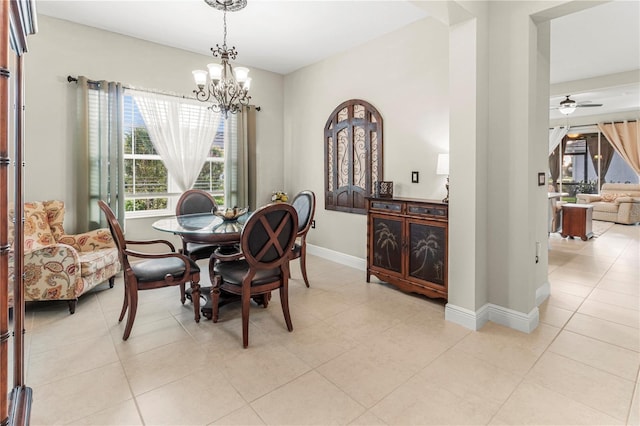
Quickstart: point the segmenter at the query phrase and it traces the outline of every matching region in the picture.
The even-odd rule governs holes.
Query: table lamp
[[[448,203],[449,199],[449,154],[438,154],[436,173],[438,175],[447,175],[447,179],[446,184],[447,193],[446,197],[441,201],[444,203]]]

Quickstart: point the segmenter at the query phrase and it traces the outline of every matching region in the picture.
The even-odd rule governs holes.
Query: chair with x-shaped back
[[[124,273],[124,299],[119,321],[122,321],[126,312],[128,313],[123,340],[127,340],[130,335],[137,312],[138,300],[138,291],[160,288],[170,286],[183,285],[187,282],[191,283],[195,321],[200,322],[200,270],[194,261],[182,254],[175,252],[175,247],[169,241],[163,240],[134,241],[125,239],[123,231],[112,210],[104,201],[100,200],[98,204],[105,215],[113,238],[119,251],[120,262]],[[165,244],[171,252],[157,254],[143,253],[129,249],[126,244],[135,245]],[[129,257],[145,259],[141,261],[130,263]]]
[[[288,304],[288,291],[289,263],[298,228],[297,213],[291,205],[284,203],[275,203],[259,208],[248,219],[241,232],[240,253],[229,255],[214,253],[210,263],[210,277],[212,284],[212,300],[213,322],[217,322],[218,317],[220,293],[223,292],[241,296],[243,333],[243,347],[248,347],[248,335],[250,299],[262,296],[263,304],[266,308],[272,290],[279,289],[281,304],[288,331],[293,331]]]

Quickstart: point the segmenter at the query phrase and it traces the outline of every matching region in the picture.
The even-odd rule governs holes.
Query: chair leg
[[[219,316],[219,309],[220,287],[220,283],[221,277],[218,275],[213,275],[211,293],[212,320],[215,323],[217,323]]]
[[[310,287],[307,275],[306,266],[306,245],[301,246],[300,266],[304,281],[308,289]]]
[[[115,279],[115,275],[110,278],[109,279],[109,287],[112,288],[114,287]]]
[[[124,293],[123,304],[120,315],[118,321],[118,323],[122,321],[128,308],[129,302],[129,285],[125,276],[124,289]]]
[[[183,284],[180,284],[180,300],[183,305],[184,305],[186,300],[186,296],[185,283],[181,283]]]
[[[243,338],[243,347],[246,348],[248,347],[249,319],[250,303],[250,293],[249,289],[243,289],[242,296],[242,316]]]
[[[123,340],[127,340],[129,338],[135,318],[137,312],[138,298],[138,292],[137,287],[130,286],[128,293],[129,293],[128,301],[129,307],[129,312],[127,317],[127,321],[123,337]]]
[[[68,301],[69,309],[70,314],[74,314],[76,307],[78,298],[71,300]]]
[[[283,284],[279,289],[282,308],[285,319],[286,324],[289,332],[293,331],[293,327],[292,324],[289,310],[288,297],[288,284],[286,280]]]
[[[194,310],[194,318],[196,323],[199,323],[200,319],[200,293],[199,274],[192,276],[191,287],[192,302]],[[185,285],[182,283],[181,288]]]

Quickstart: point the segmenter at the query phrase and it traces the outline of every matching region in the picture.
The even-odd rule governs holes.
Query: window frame
[[[325,209],[358,214],[366,214],[366,198],[373,194],[376,183],[384,180],[383,173],[383,120],[378,110],[369,103],[360,99],[352,99],[344,102],[334,109],[327,121],[324,128],[325,198]],[[338,163],[340,150],[338,133],[346,129],[347,138],[347,146],[345,150],[347,157],[347,172],[342,174],[342,179],[348,183],[337,188],[339,180],[338,170],[343,169]],[[363,161],[359,162],[354,161],[356,149],[354,149],[356,128],[363,128]],[[355,181],[358,165],[365,168],[360,177],[364,177],[364,187],[357,185]],[[354,108],[358,105],[364,107],[363,118],[354,116]],[[347,109],[347,119],[341,119],[340,113]]]
[[[168,169],[167,170],[167,192],[150,192],[146,193],[124,192],[123,197],[125,203],[130,200],[154,198],[167,198],[167,205],[165,209],[143,210],[125,211],[125,219],[150,217],[169,216],[175,214],[175,208],[181,193],[179,188]],[[123,157],[124,161],[133,160],[134,162],[132,169],[135,173],[135,160],[146,160],[161,161],[166,169],[163,161],[159,154],[142,154],[128,153],[124,152]],[[123,141],[127,136],[128,132],[134,133],[135,129],[138,127],[132,117],[123,117]],[[224,171],[225,158],[223,145],[222,156],[208,156],[203,164],[204,169],[205,163],[222,162]],[[205,190],[213,196],[217,198],[224,197],[224,180],[221,189],[217,190]],[[125,104],[129,99],[133,108],[138,109],[132,94],[127,94],[126,90],[123,96]],[[224,141],[230,124],[225,120],[220,120]],[[132,141],[132,152],[135,146],[135,141]],[[146,126],[142,119],[142,125],[146,130]],[[209,188],[213,186],[211,181],[209,181]],[[130,176],[125,172],[124,178]],[[213,139],[211,149],[215,145]],[[132,109],[131,116],[135,115]],[[132,186],[135,190],[135,182]],[[132,179],[135,181],[135,175]]]

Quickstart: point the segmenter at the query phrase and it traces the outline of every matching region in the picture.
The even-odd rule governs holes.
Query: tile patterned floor
[[[269,308],[252,307],[249,349],[241,349],[240,307],[232,305],[222,308],[220,323],[194,322],[190,305],[181,306],[176,287],[141,293],[138,315],[129,341],[122,342],[123,325],[116,322],[122,299],[121,278],[113,290],[104,285],[82,298],[73,317],[68,314],[65,303],[29,305],[27,315],[27,382],[34,390],[32,424],[121,425],[174,425],[351,424],[355,425],[526,424],[638,425],[640,417],[640,301],[640,227],[616,225],[600,237],[587,242],[550,236],[550,269],[551,297],[540,306],[540,325],[531,335],[490,323],[476,333],[444,320],[444,304],[405,294],[383,284],[366,284],[364,272],[311,256],[308,261],[311,289],[306,289],[294,261],[290,294],[294,333],[287,333],[276,293]]]

